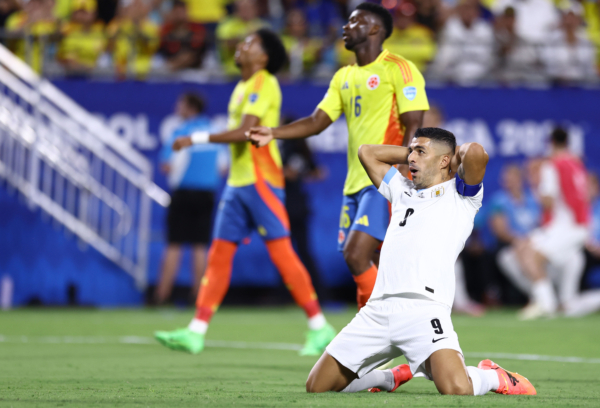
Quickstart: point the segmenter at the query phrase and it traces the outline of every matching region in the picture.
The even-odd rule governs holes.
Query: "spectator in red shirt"
[[[163,55],[166,60],[166,64],[170,71],[177,71],[190,68],[196,68],[200,67],[206,48],[206,29],[200,24],[190,22],[188,16],[186,3],[182,1],[175,1],[167,23],[163,26],[161,36],[161,42],[159,52]]]

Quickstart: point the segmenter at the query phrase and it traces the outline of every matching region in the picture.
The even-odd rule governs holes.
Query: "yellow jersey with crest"
[[[344,195],[355,194],[372,183],[358,158],[358,147],[363,144],[384,144],[401,145],[404,137],[404,127],[400,120],[400,114],[411,111],[428,110],[429,106],[425,90],[425,82],[422,75],[413,63],[384,49],[374,62],[364,66],[353,65],[344,67],[337,71],[330,83],[327,93],[318,108],[324,111],[333,122],[345,113],[348,129],[348,172],[344,187]]]
[[[264,70],[260,70],[246,81],[240,80],[232,93],[228,108],[228,129],[232,130],[240,127],[244,115],[253,115],[260,119],[259,126],[275,127],[279,125],[282,96],[278,81],[275,76]],[[274,188],[284,188],[281,156],[276,142],[272,141],[266,146],[258,148],[245,141],[230,144],[230,148],[232,161],[227,184],[234,187],[241,187],[253,184],[259,181],[266,181]]]

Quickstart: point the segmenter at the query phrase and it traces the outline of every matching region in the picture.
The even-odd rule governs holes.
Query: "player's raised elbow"
[[[465,152],[463,158],[468,156],[470,161],[471,160],[474,162],[480,163],[485,166],[489,160],[489,156],[482,145],[478,143],[470,143],[466,146]]]

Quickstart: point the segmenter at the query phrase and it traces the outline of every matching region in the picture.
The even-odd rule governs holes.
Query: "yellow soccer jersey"
[[[425,80],[413,63],[399,56],[384,50],[373,63],[361,67],[356,64],[341,68],[333,77],[326,95],[318,107],[326,113],[333,122],[345,113],[348,129],[348,171],[344,189],[344,195],[351,195],[372,184],[358,157],[358,147],[363,144],[385,144],[402,145],[404,128],[400,121],[400,114],[411,111],[428,110],[429,106],[425,90]]]
[[[260,126],[275,127],[279,125],[282,96],[277,78],[265,70],[256,72],[248,81],[239,81],[232,94],[228,108],[229,119],[228,124],[228,130],[236,129],[240,126],[244,115],[252,115],[260,118]],[[232,187],[240,187],[253,184],[261,180],[268,182],[271,186],[278,188],[284,187],[281,157],[276,142],[273,141],[266,146],[259,149],[247,142],[230,143],[232,160],[228,183]]]

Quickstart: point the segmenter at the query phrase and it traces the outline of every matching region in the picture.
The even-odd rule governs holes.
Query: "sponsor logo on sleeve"
[[[378,87],[380,83],[380,79],[378,75],[374,74],[369,77],[366,84],[368,89],[370,90],[374,90]]]
[[[408,86],[403,88],[403,93],[406,98],[411,101],[414,100],[417,94],[417,89],[413,86]]]

